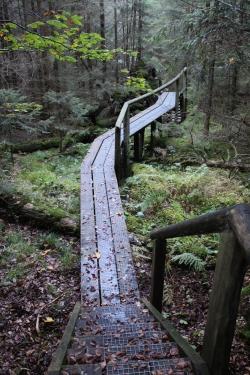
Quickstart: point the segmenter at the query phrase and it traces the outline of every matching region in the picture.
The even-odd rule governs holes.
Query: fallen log
[[[209,167],[214,168],[218,168],[230,170],[237,170],[243,172],[250,172],[250,164],[246,163],[240,163],[232,161],[228,161],[210,160],[203,161],[193,160],[183,160],[179,163],[183,166],[200,166],[205,164]]]
[[[10,221],[25,223],[41,228],[48,229],[66,234],[70,234],[79,237],[80,233],[79,227],[79,223],[69,217],[62,217],[54,216],[50,214],[43,212],[35,207],[36,206],[28,202],[21,196],[16,194],[12,191],[10,187],[6,188],[0,187],[0,217],[8,219]]]
[[[55,148],[59,147],[59,138],[56,137],[48,140],[42,140],[34,141],[30,143],[15,144],[11,146],[12,148],[12,152],[15,153],[21,152],[26,153],[31,153],[40,150],[47,150],[51,148]]]
[[[232,170],[238,170],[243,172],[247,172],[250,171],[250,164],[245,164],[231,161],[223,161],[210,160],[206,161],[207,166],[216,168],[220,168]]]
[[[24,153],[30,153],[41,150],[47,150],[53,148],[59,148],[60,144],[60,137],[54,137],[49,139],[41,139],[29,142],[12,144],[11,145],[5,144],[0,146],[0,152],[3,151],[9,150],[12,154],[21,152]],[[69,147],[76,143],[91,143],[100,133],[100,129],[96,128],[96,129],[89,128],[82,131],[78,131],[70,133],[66,136],[63,142],[63,150],[65,150]]]

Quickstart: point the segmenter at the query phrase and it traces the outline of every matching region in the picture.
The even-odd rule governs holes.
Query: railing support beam
[[[134,136],[134,158],[136,162],[140,161],[139,149],[140,145],[140,134],[137,132]]]
[[[124,133],[124,144],[123,151],[124,169],[124,176],[125,178],[129,176],[130,174],[130,111],[129,106],[128,106],[124,119],[124,125],[123,129]]]
[[[175,111],[175,120],[178,124],[179,121],[178,119],[179,109],[179,103],[180,87],[180,81],[179,77],[176,81],[176,96]]]
[[[183,108],[184,112],[184,120],[187,116],[187,109],[188,101],[187,97],[188,91],[188,81],[187,72],[187,68],[185,68],[184,71],[183,75],[184,85],[184,110]]]
[[[207,364],[211,374],[216,375],[223,375],[228,374],[228,367],[230,356],[231,347],[234,335],[235,327],[240,299],[241,290],[247,266],[243,250],[237,240],[233,232],[227,232],[222,235],[222,247],[218,255],[213,286],[210,298],[208,317],[204,338],[204,342],[202,356]]]
[[[163,300],[164,281],[165,273],[166,248],[166,240],[155,240],[155,246],[153,252],[152,272],[151,291],[151,300],[150,298],[151,303],[158,311],[162,312]]]
[[[156,121],[152,122],[151,127],[151,131],[150,146],[151,153],[153,153],[153,152],[155,145],[155,138],[156,126],[156,122],[154,122]]]
[[[143,158],[144,144],[145,129],[142,129],[140,132],[140,139],[139,148],[140,160],[144,159]]]
[[[120,182],[122,178],[122,174],[121,155],[121,128],[119,127],[115,127],[115,169],[118,182]]]

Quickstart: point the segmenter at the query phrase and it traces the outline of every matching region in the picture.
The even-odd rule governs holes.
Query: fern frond
[[[189,266],[190,268],[195,270],[196,271],[203,271],[205,268],[205,263],[202,259],[191,253],[182,253],[184,254],[177,255],[173,257],[172,256],[172,261],[181,265]]]

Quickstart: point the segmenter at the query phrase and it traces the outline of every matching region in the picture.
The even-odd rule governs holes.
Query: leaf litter
[[[56,236],[55,241],[59,241],[65,246],[69,246],[75,258],[71,262],[68,257],[61,258],[63,249],[57,249],[44,243],[44,248],[38,247],[37,240],[44,237],[50,239],[52,235],[46,232],[20,225],[6,224],[4,233],[0,238],[0,249],[4,249],[0,254],[0,375],[29,374],[44,374],[51,360],[52,354],[55,350],[62,336],[70,314],[75,304],[80,298],[80,268],[78,264],[79,252],[79,241],[69,236]],[[32,252],[21,257],[18,261],[14,252],[9,254],[5,261],[5,254],[8,244],[8,239],[15,233],[21,234],[27,243],[35,244]],[[17,271],[22,264],[24,271],[19,275]]]

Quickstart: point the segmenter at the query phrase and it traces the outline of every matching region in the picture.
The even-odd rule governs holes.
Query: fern
[[[172,261],[181,265],[189,266],[190,268],[195,270],[196,271],[203,271],[205,268],[205,262],[201,259],[195,255],[191,253],[186,253],[186,252],[179,255],[174,256],[172,259]]]

